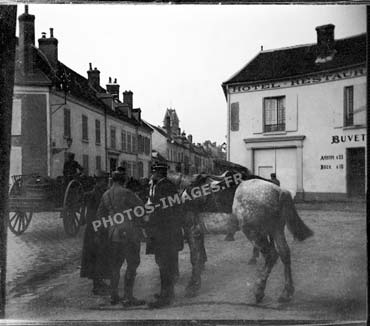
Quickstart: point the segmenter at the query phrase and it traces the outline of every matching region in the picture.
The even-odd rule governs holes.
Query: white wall
[[[243,93],[229,93],[229,103],[239,102],[239,131],[230,131],[230,160],[248,167],[253,168],[253,156],[248,154],[244,139],[279,136],[304,135],[303,146],[303,189],[307,192],[333,192],[346,193],[346,162],[345,149],[349,147],[366,147],[366,136],[364,140],[361,135],[366,133],[366,76],[360,76],[352,78],[308,85]],[[262,133],[262,124],[263,98],[271,96],[286,96],[286,118],[287,132]],[[354,85],[354,104],[355,120],[360,126],[343,128],[344,87]],[[352,136],[352,141],[341,142],[332,144],[332,136]],[[334,156],[335,160],[321,160],[321,156]],[[331,165],[331,169],[321,169],[321,165]],[[343,169],[336,169],[339,164],[343,164]],[[339,159],[339,155],[343,155],[343,159]]]

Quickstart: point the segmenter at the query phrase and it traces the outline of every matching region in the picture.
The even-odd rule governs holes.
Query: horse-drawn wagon
[[[9,192],[9,210],[8,227],[14,234],[19,235],[23,233],[28,227],[32,219],[33,213],[44,212],[59,212],[63,222],[64,229],[67,235],[74,236],[78,233],[80,227],[84,220],[85,207],[84,200],[84,192],[91,190],[94,184],[94,178],[85,176],[77,176],[69,180],[62,177],[54,179],[48,177],[44,177],[34,174],[28,175],[16,175],[12,176],[13,182]]]

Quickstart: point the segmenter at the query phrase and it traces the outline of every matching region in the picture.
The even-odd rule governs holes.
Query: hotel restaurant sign
[[[272,89],[286,88],[287,87],[301,86],[320,83],[345,79],[350,78],[358,77],[366,75],[366,69],[359,67],[338,72],[326,73],[297,78],[293,78],[289,80],[282,81],[276,82],[252,83],[237,85],[232,85],[228,86],[229,93],[237,93],[257,91]]]

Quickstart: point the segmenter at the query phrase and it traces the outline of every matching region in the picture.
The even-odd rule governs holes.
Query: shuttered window
[[[238,131],[239,129],[239,103],[237,102],[233,103],[231,103],[230,122],[230,130],[233,131]]]
[[[101,156],[96,156],[96,170],[101,170]]]
[[[88,117],[86,115],[82,115],[82,140],[87,141],[88,141]]]
[[[132,134],[132,152],[135,153],[137,152],[137,139],[136,135]]]
[[[89,175],[89,156],[85,154],[83,154],[82,157],[82,164],[84,171],[83,171],[85,175]]]
[[[138,178],[143,178],[144,176],[144,170],[143,163],[144,162],[140,161],[138,163]]]
[[[116,149],[116,129],[115,127],[111,127],[110,132],[111,138],[110,136],[111,140],[111,147],[112,149]]]
[[[150,138],[146,137],[144,137],[144,151],[146,155],[150,155]]]
[[[100,120],[95,120],[95,130],[96,140],[96,144],[100,145],[101,143],[101,133],[100,124]]]
[[[280,97],[268,98],[264,98],[264,132],[285,131],[285,96]]]
[[[344,88],[344,118],[345,126],[351,126],[354,124],[353,113],[353,86],[348,86]]]
[[[127,149],[126,136],[126,132],[124,131],[122,131],[121,136],[121,150],[125,152]]]
[[[132,151],[132,142],[131,133],[127,133],[127,152],[131,153]]]
[[[65,108],[64,111],[64,137],[71,137],[71,115],[70,110]]]

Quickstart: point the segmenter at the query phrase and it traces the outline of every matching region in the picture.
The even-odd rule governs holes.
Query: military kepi
[[[152,172],[157,172],[155,171],[163,172],[161,171],[167,172],[168,168],[168,165],[165,163],[158,163],[153,165],[152,166]]]

